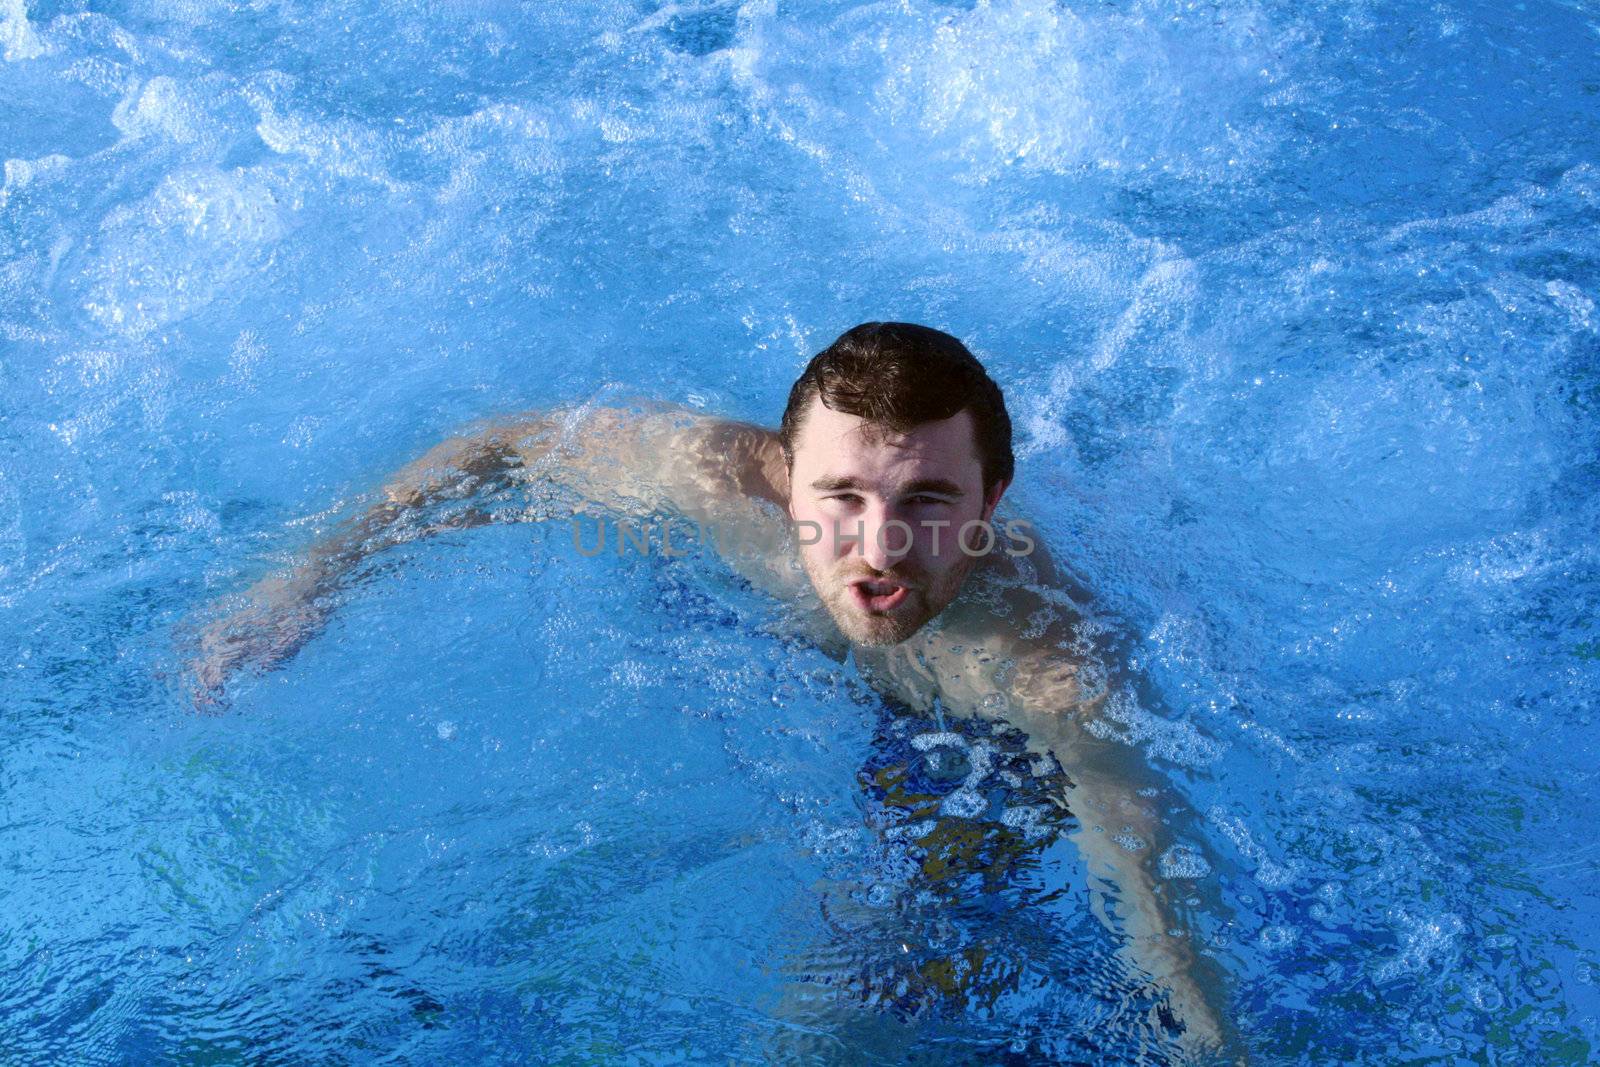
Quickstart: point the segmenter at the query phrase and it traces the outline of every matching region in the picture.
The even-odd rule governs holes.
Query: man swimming
[[[840,653],[849,648],[865,677],[912,708],[1003,719],[1027,733],[1030,746],[1058,760],[1068,781],[1060,801],[1081,823],[1073,837],[1100,889],[1096,906],[1105,925],[1122,930],[1126,962],[1160,986],[1192,1052],[1215,1051],[1222,1045],[1221,984],[1189,940],[1178,900],[1192,892],[1155,876],[1168,834],[1135,750],[1087,729],[1109,694],[1066,584],[1031,537],[1001,549],[990,524],[1014,475],[1011,425],[1001,392],[965,346],[946,333],[905,323],[866,323],[850,330],[812,359],[792,388],[778,432],[658,404],[631,409],[582,407],[488,423],[444,442],[393,476],[369,511],[310,549],[304,562],[251,588],[242,607],[205,630],[194,666],[199,703],[217,702],[236,670],[280,663],[317,632],[355,565],[375,552],[436,532],[498,521],[541,521],[577,511],[624,516],[679,516],[711,531],[727,563],[758,587],[799,605],[819,643]]]

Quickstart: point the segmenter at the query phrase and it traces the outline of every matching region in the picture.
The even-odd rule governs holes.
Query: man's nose
[[[905,558],[910,551],[914,540],[914,531],[906,520],[891,508],[875,508],[869,510],[863,520],[861,552],[864,561],[875,570],[886,571]]]

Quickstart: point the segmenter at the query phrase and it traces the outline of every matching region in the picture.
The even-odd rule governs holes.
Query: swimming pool
[[[1166,2],[373,4],[211,0],[0,3],[0,711],[0,1062],[1168,1062],[1147,997],[1120,970],[1038,765],[1006,731],[898,710],[793,631],[788,613],[703,558],[584,559],[537,527],[485,527],[395,549],[372,566],[325,633],[282,669],[245,683],[225,716],[194,716],[177,677],[196,618],[302,548],[396,467],[469,419],[584,400],[648,396],[772,425],[802,360],[857,320],[922,320],[960,334],[1005,385],[1020,435],[1015,509],[1035,521],[1126,639],[1138,689],[1104,721],[1157,768],[1216,903],[1197,932],[1228,976],[1236,1022],[1257,1063],[1588,1062],[1600,1043],[1594,699],[1600,668],[1596,405],[1600,403],[1600,16],[1591,4]],[[943,831],[970,862],[945,864],[914,820],[981,763],[989,813]]]

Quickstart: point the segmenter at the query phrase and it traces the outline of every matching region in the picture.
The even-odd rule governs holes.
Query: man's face
[[[1001,482],[986,499],[970,413],[963,411],[949,419],[922,424],[899,436],[854,416],[833,411],[814,398],[793,447],[789,510],[799,533],[801,559],[809,579],[841,631],[856,644],[882,646],[904,641],[954,601],[975,559],[957,544],[964,523],[989,520],[1006,486]],[[974,529],[965,543],[975,551],[988,540]]]

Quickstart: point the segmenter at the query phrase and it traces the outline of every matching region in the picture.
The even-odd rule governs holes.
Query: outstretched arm
[[[485,493],[510,486],[544,441],[554,436],[550,418],[526,418],[485,426],[446,440],[390,477],[379,491],[377,502],[310,548],[303,559],[288,571],[263,578],[245,592],[243,605],[201,632],[197,657],[191,662],[197,707],[215,706],[228,679],[243,667],[269,668],[289,658],[323,627],[338,592],[359,562],[384,549],[446,530],[470,528],[493,520],[476,502]]]
[[[198,707],[216,704],[229,677],[244,667],[269,668],[289,658],[321,629],[340,591],[361,561],[385,549],[442,531],[468,528],[496,521],[542,517],[518,507],[485,508],[486,498],[502,492],[527,492],[543,485],[565,490],[575,504],[633,516],[675,512],[700,522],[757,528],[770,539],[774,529],[762,525],[761,507],[780,501],[781,458],[770,431],[665,405],[651,404],[629,409],[584,407],[487,423],[446,440],[387,479],[369,508],[311,547],[295,567],[257,582],[244,595],[245,604],[203,631],[192,667]],[[771,585],[782,577],[769,552],[729,553],[729,562],[753,581]]]

